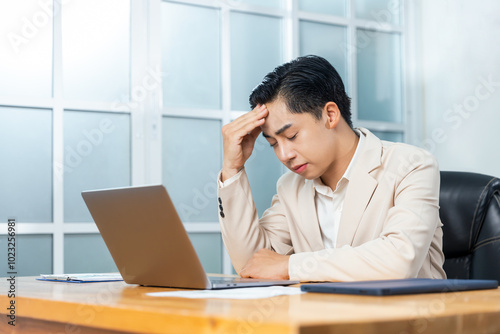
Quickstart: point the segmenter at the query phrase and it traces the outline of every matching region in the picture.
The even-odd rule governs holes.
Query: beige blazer
[[[219,217],[223,240],[236,272],[240,270],[256,251],[262,248],[272,249],[278,253],[291,255],[289,262],[289,279],[305,281],[340,281],[409,278],[415,277],[442,278],[446,276],[442,268],[444,257],[442,251],[442,225],[439,218],[439,194],[440,176],[437,163],[434,157],[426,151],[406,144],[381,141],[367,129],[358,128],[367,137],[358,158],[353,167],[343,207],[337,239],[337,248],[325,249],[323,243],[315,206],[313,182],[293,172],[286,173],[277,181],[277,193],[273,198],[271,206],[259,220],[247,176],[244,170],[228,185],[218,189],[221,212]]]

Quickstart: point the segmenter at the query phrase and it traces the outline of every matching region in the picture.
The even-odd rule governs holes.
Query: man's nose
[[[289,143],[281,143],[283,144],[279,145],[278,152],[279,150],[279,155],[278,157],[281,162],[285,164],[289,161],[295,157],[295,152],[291,146],[290,147]]]

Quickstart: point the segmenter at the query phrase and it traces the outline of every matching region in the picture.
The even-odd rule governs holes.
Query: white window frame
[[[169,2],[214,8],[221,11],[221,70],[222,108],[213,110],[190,108],[173,108],[163,106],[161,88],[150,92],[145,100],[134,109],[116,111],[112,103],[65,101],[62,94],[62,35],[61,15],[54,15],[53,50],[53,99],[0,97],[0,106],[53,109],[53,164],[62,166],[64,162],[63,135],[63,110],[73,110],[128,113],[131,117],[131,181],[132,185],[162,184],[162,116],[173,116],[187,118],[220,120],[223,125],[240,116],[247,111],[231,109],[231,79],[230,14],[234,11],[282,18],[283,44],[283,63],[299,56],[299,21],[304,20],[347,27],[347,45],[354,45],[356,30],[360,28],[386,32],[396,32],[401,34],[403,124],[358,120],[357,95],[356,57],[353,53],[347,58],[348,74],[348,87],[352,100],[352,119],[354,124],[375,130],[403,132],[406,142],[417,144],[421,137],[422,121],[419,110],[421,95],[418,84],[409,88],[406,82],[419,83],[418,60],[415,56],[418,26],[418,4],[407,0],[402,0],[402,25],[380,24],[375,26],[372,21],[353,18],[355,0],[346,0],[346,17],[298,11],[298,0],[284,0],[284,6],[280,9],[248,5],[237,1],[225,0],[163,0]],[[140,86],[148,70],[161,70],[161,0],[131,0],[131,80],[130,85],[131,91]],[[53,273],[64,273],[64,235],[71,234],[99,233],[94,222],[64,223],[63,182],[53,171],[53,223],[17,222],[18,234],[48,234],[53,236]],[[188,233],[220,233],[219,222],[184,222]],[[232,273],[231,261],[223,246],[222,267],[225,274]],[[7,235],[7,223],[0,223],[0,235]],[[60,1],[53,1],[56,14],[61,12]]]

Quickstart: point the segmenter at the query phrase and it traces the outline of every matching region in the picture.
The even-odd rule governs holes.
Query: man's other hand
[[[266,249],[259,249],[245,265],[240,272],[241,277],[269,279],[289,279],[288,267],[289,261],[289,256],[277,254],[276,252]]]

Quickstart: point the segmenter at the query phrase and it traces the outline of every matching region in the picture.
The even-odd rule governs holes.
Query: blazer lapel
[[[304,240],[307,241],[310,251],[316,251],[324,249],[319,223],[316,210],[315,199],[315,192],[311,180],[305,180],[304,191],[299,192],[299,201],[298,203],[301,214],[299,223],[301,232],[304,236]]]
[[[366,135],[364,145],[351,174],[341,216],[336,248],[346,245],[351,245],[353,240],[362,216],[365,211],[378,184],[377,180],[370,175],[371,171],[380,166],[380,161],[382,146],[380,140],[367,130],[363,128],[358,129]]]

